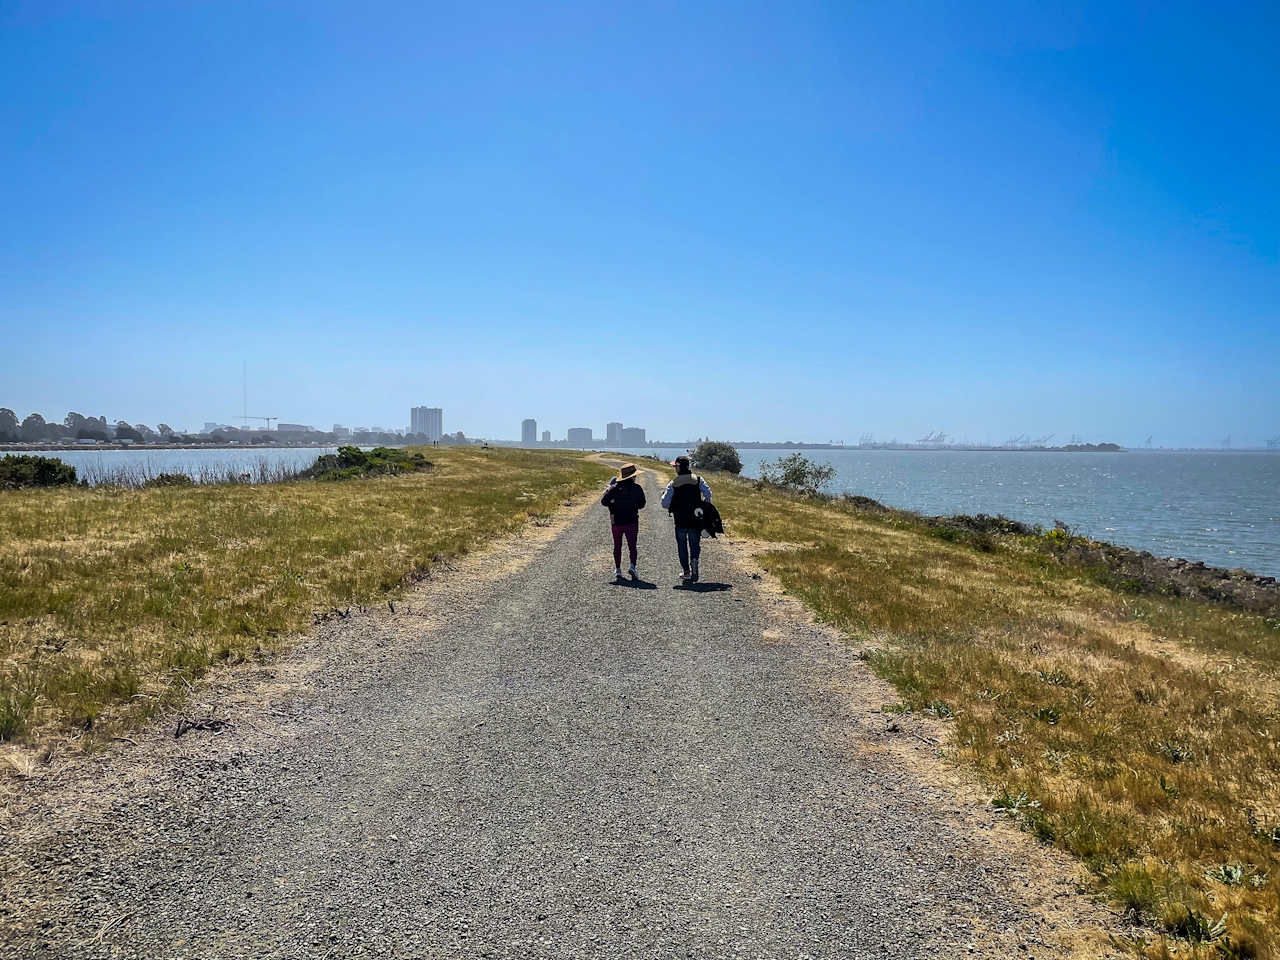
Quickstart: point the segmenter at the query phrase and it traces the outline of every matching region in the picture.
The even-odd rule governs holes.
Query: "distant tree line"
[[[267,444],[278,442],[284,438],[311,442],[354,443],[363,445],[386,444],[429,445],[433,442],[424,434],[406,434],[366,431],[342,437],[321,431],[285,434],[279,438],[276,432],[223,427],[206,434],[179,434],[166,423],[159,423],[155,429],[143,423],[131,424],[122,420],[109,424],[105,417],[87,417],[71,411],[60,421],[47,421],[40,413],[32,413],[20,420],[12,409],[0,407],[0,443],[29,443],[90,440],[104,442],[120,442],[151,443],[164,442],[190,444],[236,441],[240,443]],[[461,430],[444,436],[437,442],[442,445],[468,444],[478,442],[466,438]]]
[[[162,422],[155,430],[144,424],[132,425],[122,420],[110,425],[104,417],[88,417],[76,412],[70,412],[60,421],[47,421],[40,413],[32,413],[20,421],[14,411],[8,408],[0,408],[0,442],[17,443],[36,443],[41,441],[80,440],[116,441],[127,440],[138,442],[161,440],[176,435],[172,428]]]

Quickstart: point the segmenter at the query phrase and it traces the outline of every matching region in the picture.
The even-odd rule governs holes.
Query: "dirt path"
[[[650,476],[638,584],[612,585],[604,510],[576,510],[550,537],[516,542],[479,564],[480,570],[425,589],[409,609],[325,623],[291,661],[206,694],[204,708],[231,717],[236,729],[129,749],[11,805],[4,855],[8,955],[28,957],[921,957],[1058,955],[1052,917],[1034,901],[1027,877],[959,806],[867,740],[868,705],[837,691],[831,679],[854,658],[825,632],[779,613],[778,598],[717,542],[704,553],[702,584],[678,589],[674,542]],[[41,803],[60,796],[48,819],[35,819]]]

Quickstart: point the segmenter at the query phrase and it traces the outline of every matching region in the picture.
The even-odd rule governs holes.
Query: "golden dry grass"
[[[904,708],[952,717],[956,754],[978,772],[996,799],[1038,836],[1082,858],[1112,899],[1161,936],[1135,936],[1128,946],[1145,955],[1280,957],[1280,765],[1277,666],[1280,662],[1280,623],[1183,600],[1126,596],[1092,580],[1088,572],[1061,567],[1024,538],[985,538],[978,547],[945,541],[908,515],[862,512],[850,505],[807,500],[723,478],[716,485],[717,502],[733,535],[787,545],[760,555],[759,560],[820,616],[876,647],[871,664],[899,689]],[[1210,928],[1226,913],[1225,937]]]
[[[309,625],[317,609],[386,601],[440,560],[552,511],[573,494],[608,477],[610,470],[576,453],[449,447],[426,452],[436,465],[432,472],[351,481],[121,490],[48,489],[0,492],[0,739],[71,730],[87,746],[179,699],[188,682],[213,663],[263,656]]]

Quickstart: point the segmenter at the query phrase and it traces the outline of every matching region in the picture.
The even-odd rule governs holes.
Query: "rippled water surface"
[[[931,514],[986,513],[1049,526],[1059,519],[1089,536],[1147,550],[1159,556],[1179,556],[1229,568],[1240,567],[1280,577],[1280,454],[1265,452],[1182,452],[1140,451],[1106,454],[999,452],[817,450],[801,452],[817,462],[830,462],[838,471],[831,491],[862,494],[895,506]],[[787,452],[743,450],[744,474],[757,476],[761,460],[775,458]],[[683,451],[661,451],[670,458]]]

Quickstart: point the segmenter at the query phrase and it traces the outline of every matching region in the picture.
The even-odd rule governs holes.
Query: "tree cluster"
[[[8,408],[0,408],[0,442],[19,443],[36,443],[44,440],[55,441],[67,439],[80,440],[87,439],[105,441],[131,440],[137,442],[151,441],[171,437],[175,433],[167,424],[161,423],[155,430],[144,424],[133,425],[122,420],[110,425],[104,417],[88,417],[76,412],[70,412],[60,421],[47,421],[40,413],[32,413],[20,421],[14,411]]]
[[[700,443],[691,455],[691,465],[696,469],[728,472],[738,475],[742,469],[742,463],[736,448],[725,442],[707,440]]]

